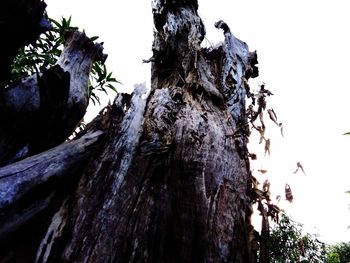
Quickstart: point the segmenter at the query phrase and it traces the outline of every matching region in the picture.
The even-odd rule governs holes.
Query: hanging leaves
[[[286,184],[285,187],[285,194],[286,200],[287,200],[291,203],[293,200],[293,196],[291,188],[289,184]]]
[[[280,211],[279,207],[276,205],[271,203],[270,195],[270,184],[269,180],[265,180],[262,187],[262,190],[258,189],[257,186],[254,189],[255,198],[254,198],[258,204],[257,208],[261,215],[265,217],[266,221],[269,216],[272,220],[278,222],[278,215]]]
[[[249,105],[247,111],[247,115],[253,127],[254,128],[255,128],[254,123],[260,115],[260,121],[262,121],[262,112],[267,109],[266,108],[267,103],[266,102],[266,97],[272,95],[273,95],[269,90],[265,89],[265,84],[260,85],[260,90],[256,93],[249,93],[250,96],[252,100],[251,105]],[[257,103],[257,109],[255,109],[256,107],[256,101]]]
[[[250,122],[251,127],[257,131],[260,135],[259,144],[262,144],[264,141],[264,152],[265,156],[270,154],[270,150],[271,142],[270,138],[265,138],[266,128],[264,117],[264,112],[267,111],[268,114],[271,121],[277,125],[280,129],[282,137],[283,135],[283,127],[282,123],[278,121],[277,115],[275,111],[271,108],[266,110],[267,105],[266,100],[267,97],[274,94],[265,88],[265,84],[264,83],[260,86],[260,90],[256,93],[251,93],[247,85],[246,89],[249,90],[249,96],[252,102],[247,109],[247,115]],[[261,191],[258,187],[258,183],[255,183],[253,187],[253,195],[254,202],[258,202],[258,209],[261,213],[262,216],[266,219],[270,218],[278,223],[279,218],[278,218],[280,211],[279,207],[271,202],[270,195],[270,182],[267,180],[264,181]],[[287,183],[286,188],[286,197],[288,201],[292,202],[293,198],[292,192],[290,187]],[[268,173],[266,169],[259,169],[258,172],[262,174]],[[281,196],[276,197],[278,203],[281,197]]]
[[[249,93],[252,100],[251,105],[248,106],[247,111],[247,115],[251,125],[252,129],[255,129],[260,134],[259,144],[265,142],[264,151],[265,149],[265,157],[267,153],[270,156],[270,146],[271,142],[270,138],[266,139],[265,134],[266,130],[266,126],[264,120],[264,112],[266,109],[266,97],[273,95],[274,94],[265,88],[265,84],[264,83],[260,86],[260,90],[256,93]],[[277,114],[272,108],[267,110],[270,119],[279,127],[280,127],[282,136],[283,136],[283,127],[282,123],[278,122]],[[258,121],[260,122],[257,126],[256,123]]]

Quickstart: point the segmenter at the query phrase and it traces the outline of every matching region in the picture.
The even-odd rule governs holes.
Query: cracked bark
[[[215,26],[224,32],[224,41],[214,48],[200,48],[205,35],[205,28],[197,12],[198,1],[172,1],[154,0],[153,5],[155,32],[153,47],[151,91],[147,93],[142,85],[137,86],[132,95],[118,94],[113,104],[106,108],[86,129],[86,135],[101,129],[104,134],[88,161],[78,167],[70,188],[56,197],[54,204],[47,199],[42,199],[41,205],[49,207],[50,212],[43,214],[45,224],[40,228],[40,241],[32,250],[33,261],[40,262],[238,262],[244,263],[256,262],[256,253],[252,239],[253,229],[250,223],[251,207],[250,191],[251,187],[247,146],[248,130],[245,103],[248,92],[247,80],[258,75],[256,53],[250,52],[247,45],[232,34],[227,24],[220,20]],[[14,255],[15,246],[7,246],[7,252],[1,256],[23,262],[24,258]]]

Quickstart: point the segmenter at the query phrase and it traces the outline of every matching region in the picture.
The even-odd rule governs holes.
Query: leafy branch
[[[45,14],[46,18],[51,22],[51,29],[41,35],[39,39],[35,43],[19,49],[18,54],[15,59],[12,67],[11,78],[14,81],[34,74],[38,74],[52,66],[56,63],[63,49],[63,45],[65,40],[65,35],[67,31],[78,30],[78,28],[71,25],[71,17],[67,18],[62,18],[60,22],[50,18]],[[94,104],[99,103],[100,105],[100,100],[96,92],[103,92],[107,94],[107,89],[117,92],[114,84],[119,83],[113,75],[111,71],[109,73],[104,63],[97,61],[93,63],[90,77],[89,90],[89,97]],[[89,39],[92,41],[95,41],[99,38],[96,36]]]
[[[108,72],[106,65],[101,63],[102,62],[95,62],[92,67],[91,76],[90,74],[89,93],[89,97],[95,105],[97,101],[100,105],[100,101],[99,97],[95,94],[95,91],[99,91],[103,92],[108,95],[107,88],[112,91],[117,92],[117,91],[113,84],[111,83],[121,83],[113,76],[112,72]]]

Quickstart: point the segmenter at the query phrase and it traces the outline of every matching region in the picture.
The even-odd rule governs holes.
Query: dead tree
[[[205,36],[205,28],[197,12],[198,4],[196,0],[181,0],[173,1],[155,0],[153,8],[155,30],[152,59],[152,76],[151,89],[148,94],[143,86],[138,86],[132,94],[118,94],[113,102],[71,142],[63,142],[81,119],[87,105],[87,79],[93,59],[103,59],[101,47],[90,43],[82,33],[71,33],[58,65],[38,76],[33,76],[1,91],[0,105],[2,126],[0,130],[0,198],[0,262],[256,262],[256,251],[250,219],[252,208],[251,190],[252,186],[247,147],[249,132],[245,101],[249,93],[247,79],[258,76],[256,53],[250,52],[247,45],[232,34],[227,24],[220,20],[214,25],[224,33],[224,42],[212,48],[202,48],[201,43]]]

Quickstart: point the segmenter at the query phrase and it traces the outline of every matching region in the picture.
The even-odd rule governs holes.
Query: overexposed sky
[[[350,131],[350,89],[349,85],[350,55],[350,26],[349,5],[347,0],[295,0],[291,1],[271,0],[218,0],[214,1],[199,0],[199,12],[206,26],[208,36],[204,44],[217,43],[223,39],[222,32],[214,28],[213,23],[221,19],[228,23],[233,33],[248,44],[250,49],[258,52],[260,76],[251,86],[264,82],[275,95],[270,100],[268,106],[273,107],[284,125],[284,139],[280,136],[278,128],[271,125],[271,157],[261,159],[253,163],[254,170],[265,168],[270,171],[260,179],[270,178],[273,193],[283,195],[286,181],[291,185],[294,195],[294,202],[290,204],[284,202],[280,203],[294,219],[303,223],[308,231],[320,233],[321,240],[328,242],[350,241],[350,230],[346,228],[350,223],[350,195],[345,195],[345,191],[350,190],[350,136],[341,136],[345,132]],[[119,91],[131,91],[134,83],[150,82],[150,64],[142,64],[142,60],[151,57],[151,45],[153,37],[153,27],[150,0],[139,1],[85,0],[46,0],[49,16],[58,19],[62,16],[72,16],[73,24],[85,30],[89,36],[98,35],[105,44],[105,52],[109,54],[107,62],[108,67],[123,84],[118,86]],[[301,173],[293,174],[298,160],[305,168],[306,176]],[[254,148],[255,153],[260,150]]]

